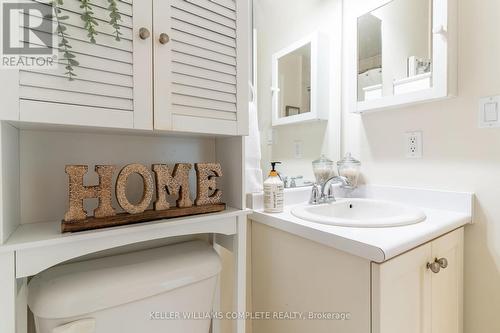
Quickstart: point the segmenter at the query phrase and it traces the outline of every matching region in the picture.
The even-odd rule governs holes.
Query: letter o
[[[153,197],[154,187],[153,178],[148,169],[144,165],[138,164],[131,164],[124,167],[119,173],[116,184],[116,197],[119,204],[123,210],[130,214],[134,214],[143,213],[149,206]],[[142,198],[139,203],[135,205],[129,202],[126,196],[126,189],[127,181],[130,175],[135,173],[139,174],[143,180],[144,188]]]

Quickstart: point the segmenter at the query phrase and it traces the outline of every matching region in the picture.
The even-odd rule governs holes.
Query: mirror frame
[[[293,43],[287,47],[273,54],[272,59],[272,127],[313,121],[328,120],[329,111],[329,94],[330,90],[329,77],[330,70],[329,57],[329,44],[326,36],[318,32],[313,33]],[[280,117],[279,98],[280,89],[279,88],[279,59],[288,54],[310,43],[311,45],[311,108],[310,112],[287,117]]]
[[[359,1],[364,4],[351,11],[348,15],[345,28],[347,39],[345,44],[346,66],[348,74],[346,86],[349,101],[353,104],[349,107],[350,112],[359,113],[394,108],[400,106],[432,101],[456,96],[457,82],[457,0],[433,0],[432,21],[432,87],[424,90],[398,95],[386,96],[378,99],[366,101],[358,101],[357,93],[358,87],[358,19],[364,15],[373,11],[395,0],[378,0],[376,1]]]

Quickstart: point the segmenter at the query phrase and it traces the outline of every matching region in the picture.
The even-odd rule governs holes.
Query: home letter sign
[[[149,206],[153,196],[154,187],[152,175],[144,165],[138,164],[131,164],[124,167],[119,173],[116,184],[116,197],[119,204],[123,210],[130,214],[136,214],[144,212]],[[127,181],[130,175],[135,173],[142,177],[144,185],[143,195],[141,201],[135,205],[130,203],[126,196],[126,189]]]
[[[214,163],[197,163],[195,167],[197,175],[197,197],[195,201],[196,205],[200,205],[215,204],[220,202],[222,194],[220,190],[216,188],[216,177],[222,177],[222,172],[220,164]],[[212,195],[208,195],[210,191],[214,191]]]
[[[112,198],[112,177],[115,170],[115,166],[96,165],[95,170],[99,177],[99,184],[95,186],[83,186],[83,179],[88,170],[88,166],[81,165],[66,166],[66,172],[69,176],[69,198],[70,206],[68,211],[65,215],[64,221],[79,220],[87,218],[87,213],[83,207],[83,200],[90,198],[99,198],[99,203],[97,209],[94,210],[94,215],[96,218],[113,216],[117,214],[116,213],[111,204]]]
[[[160,164],[152,166],[155,173],[157,190],[157,200],[155,203],[155,210],[162,210],[169,209],[170,205],[167,199],[167,194],[175,195],[175,194],[179,193],[179,198],[177,201],[177,207],[184,208],[192,206],[192,202],[190,197],[189,174],[191,168],[191,164],[176,164],[172,174],[171,174],[167,165]]]
[[[117,214],[112,205],[112,179],[117,167],[110,165],[96,165],[95,170],[99,177],[99,184],[92,186],[84,186],[84,176],[88,170],[88,165],[66,165],[66,172],[69,177],[69,208],[64,217],[62,228],[62,232],[70,232],[101,228],[197,214],[210,213],[221,211],[225,209],[225,204],[221,203],[222,191],[217,188],[216,179],[222,176],[222,169],[219,163],[195,163],[196,175],[197,194],[194,206],[190,194],[189,172],[193,168],[191,164],[181,163],[174,166],[172,173],[166,164],[156,164],[152,166],[152,172],[145,166],[141,164],[129,164],[120,171],[116,180],[115,191],[117,201],[124,213]],[[133,174],[139,174],[143,183],[143,192],[141,200],[137,203],[131,203],[126,195],[128,178]],[[94,211],[94,216],[88,217],[84,207],[84,199],[99,198],[98,206]],[[176,196],[175,207],[171,207],[168,196]],[[156,189],[156,199],[152,206],[155,189]]]

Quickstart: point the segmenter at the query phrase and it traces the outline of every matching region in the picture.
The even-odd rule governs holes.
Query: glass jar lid
[[[323,154],[318,158],[319,159],[312,161],[313,165],[322,165],[322,164],[326,165],[330,165],[334,163],[333,161],[329,159]]]
[[[344,165],[361,165],[361,162],[358,160],[352,157],[351,153],[349,151],[344,157],[343,159],[337,162],[338,167],[339,166]]]

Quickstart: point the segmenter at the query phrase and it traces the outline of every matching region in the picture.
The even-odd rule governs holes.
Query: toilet
[[[51,268],[37,275],[29,283],[28,306],[34,314],[36,333],[135,333],[139,332],[156,333],[172,332],[179,333],[209,333],[210,317],[213,306],[217,277],[221,269],[220,258],[209,244],[201,241],[189,242],[126,254],[67,264]]]

